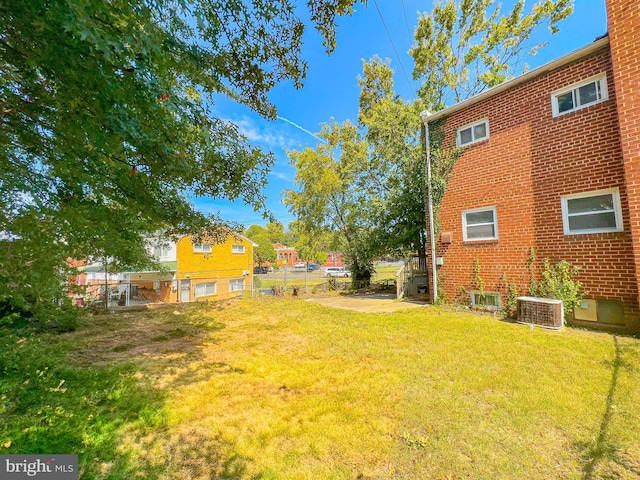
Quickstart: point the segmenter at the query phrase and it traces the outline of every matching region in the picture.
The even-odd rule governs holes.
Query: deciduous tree
[[[211,226],[211,219],[194,210],[186,194],[244,201],[268,215],[262,191],[273,157],[252,146],[234,124],[213,114],[216,95],[227,95],[267,117],[275,118],[276,110],[266,96],[278,82],[289,81],[300,87],[307,67],[300,54],[305,25],[296,15],[296,3],[290,0],[240,1],[202,0],[117,0],[106,2],[90,0],[26,0],[0,3],[0,232],[11,241],[18,239],[27,247],[1,249],[0,275],[6,282],[1,301],[11,301],[16,288],[28,288],[29,282],[22,271],[40,255],[56,264],[62,273],[66,258],[105,255],[132,266],[145,261],[144,236],[160,229],[192,232]],[[328,52],[335,47],[334,28],[336,16],[349,13],[355,0],[311,0],[307,3],[311,19],[323,36]]]
[[[406,103],[394,92],[393,73],[389,62],[374,58],[364,64],[363,73],[359,80],[360,92],[358,125],[326,126],[320,135],[328,144],[289,154],[297,170],[296,181],[300,191],[287,193],[286,200],[306,231],[318,232],[324,229],[337,233],[354,257],[371,259],[380,254],[405,254],[416,251],[424,257],[426,246],[425,220],[426,216],[425,195],[427,184],[424,159],[424,138],[420,138],[420,111],[427,109],[437,112],[451,102],[459,102],[489,87],[495,86],[527,68],[524,62],[527,54],[533,54],[545,44],[532,42],[533,35],[546,25],[555,34],[558,24],[572,13],[572,0],[540,0],[525,14],[525,0],[517,0],[505,16],[495,0],[449,0],[437,3],[432,12],[420,14],[415,32],[416,43],[410,52],[415,62],[413,77],[421,82],[418,98]],[[457,153],[440,142],[438,131],[429,139],[432,146],[432,186],[436,213]],[[345,153],[342,134],[347,133],[358,145],[357,176],[351,163],[344,161]]]
[[[272,244],[266,236],[259,236],[252,240],[259,245],[253,249],[254,255],[254,264],[261,265],[267,262],[271,263],[275,262],[277,258],[277,254]]]
[[[528,69],[525,60],[528,55],[534,55],[546,43],[533,41],[534,34],[540,33],[541,27],[547,26],[552,33],[558,33],[558,24],[573,12],[573,0],[541,0],[532,5],[530,12],[525,12],[525,0],[516,0],[511,10],[505,15],[502,11],[502,4],[492,0],[448,0],[437,4],[432,11],[423,13],[419,18],[415,33],[416,43],[410,52],[415,62],[413,78],[421,81],[419,96],[430,111],[442,110],[449,102],[457,103],[490,87],[500,84],[512,76]]]
[[[333,240],[333,247],[346,253],[352,266],[355,281],[367,282],[372,271],[371,262],[375,257],[375,245],[368,241],[378,209],[377,198],[368,190],[366,165],[367,159],[366,144],[359,135],[356,126],[348,121],[340,124],[325,125],[318,135],[323,141],[315,149],[307,148],[301,151],[293,151],[289,152],[292,165],[296,168],[295,182],[297,190],[285,190],[284,201],[298,219],[297,226],[300,233],[308,237],[330,234]]]

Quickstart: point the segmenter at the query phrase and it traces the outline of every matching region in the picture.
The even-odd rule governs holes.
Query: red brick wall
[[[640,269],[640,59],[638,55],[640,51],[640,3],[636,0],[607,0],[607,8],[611,55],[614,72],[615,89],[618,100],[618,118],[627,189],[629,193],[629,208],[630,226],[633,242],[634,256],[633,260],[637,282]]]
[[[438,244],[438,255],[443,257],[443,286],[449,299],[461,300],[461,287],[472,289],[474,262],[478,258],[485,291],[505,291],[502,280],[503,274],[516,283],[524,294],[530,278],[528,259],[532,245],[536,249],[538,274],[543,258],[566,260],[580,268],[579,278],[591,297],[624,301],[626,317],[633,318],[638,314],[638,289],[634,267],[627,194],[617,118],[616,97],[608,46],[590,55],[452,114],[445,121],[445,145],[455,145],[456,128],[485,118],[489,118],[490,138],[466,148],[454,167],[440,210],[440,232],[453,232],[453,243],[449,245]],[[613,188],[619,188],[623,212],[624,232],[564,236],[560,198],[564,195]],[[551,107],[551,92],[606,71],[609,100],[554,118]],[[498,240],[489,242],[463,241],[462,211],[482,207],[497,207]]]

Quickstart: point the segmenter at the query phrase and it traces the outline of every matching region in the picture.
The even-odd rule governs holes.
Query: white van
[[[351,272],[344,267],[328,267],[325,271],[325,276],[328,277],[349,277],[351,276]]]

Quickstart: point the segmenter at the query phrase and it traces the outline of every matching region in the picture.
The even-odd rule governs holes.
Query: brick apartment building
[[[285,266],[292,267],[299,261],[296,248],[286,246],[280,243],[274,243],[273,246],[275,250],[277,255],[277,260],[272,264],[281,267]]]
[[[640,331],[639,291],[640,267],[640,47],[640,2],[633,0],[608,0],[608,35],[579,50],[492,89],[432,115],[422,115],[431,132],[438,128],[444,128],[443,146],[463,148],[454,166],[439,212],[440,227],[437,242],[441,286],[449,299],[474,303],[479,300],[473,289],[479,275],[483,279],[487,303],[497,307],[506,292],[504,277],[516,283],[524,294],[531,275],[531,251],[535,252],[534,270],[539,277],[543,259],[566,260],[580,268],[578,277],[588,294],[574,315],[578,323],[630,331]]]

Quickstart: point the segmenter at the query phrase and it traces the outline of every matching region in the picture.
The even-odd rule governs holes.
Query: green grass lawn
[[[254,279],[258,280],[254,285],[256,289],[265,288],[271,288],[275,286],[284,287],[284,277],[267,278],[256,276],[254,276]],[[317,285],[325,284],[328,280],[328,278],[315,276],[307,279],[306,284],[310,292]],[[305,279],[293,279],[289,278],[287,282],[288,289],[292,289],[294,285],[304,289],[305,287]]]
[[[89,318],[77,332],[60,335],[20,336],[0,330],[0,453],[78,453],[82,478],[137,479],[459,479],[551,479],[640,478],[640,340],[633,338],[573,329],[556,332],[503,322],[496,318],[429,307],[390,315],[369,315],[321,307],[302,300],[265,298]]]
[[[376,267],[375,274],[371,281],[381,281],[387,279],[395,279],[395,273],[399,270],[400,266],[380,266]]]

